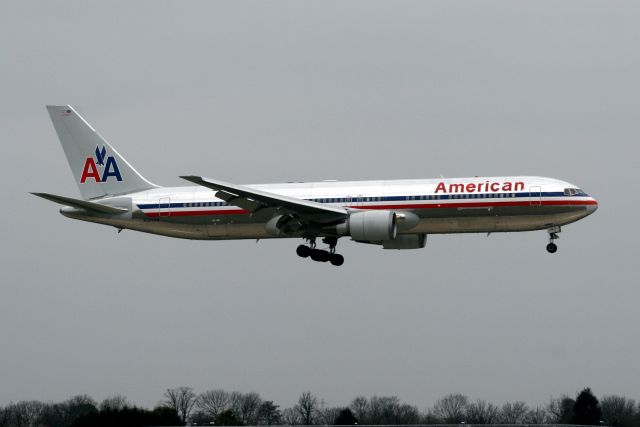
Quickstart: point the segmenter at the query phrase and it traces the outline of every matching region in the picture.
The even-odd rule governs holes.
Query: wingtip
[[[186,175],[184,176],[178,176],[182,179],[193,182],[196,181],[201,181],[202,179],[202,177],[193,175]]]

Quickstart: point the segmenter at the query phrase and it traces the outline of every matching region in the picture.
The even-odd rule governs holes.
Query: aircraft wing
[[[318,203],[259,190],[239,185],[224,182],[198,176],[181,176],[181,178],[216,191],[215,196],[233,205],[254,212],[264,208],[274,208],[284,210],[302,217],[310,218],[320,222],[328,222],[348,217],[349,214],[345,208],[334,206],[328,206]]]

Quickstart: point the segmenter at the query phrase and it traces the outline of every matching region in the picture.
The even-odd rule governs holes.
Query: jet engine
[[[298,234],[304,229],[304,224],[298,219],[290,215],[279,215],[268,221],[265,225],[265,230],[270,234],[274,236],[293,236]]]
[[[397,233],[397,220],[395,212],[382,210],[369,210],[367,211],[355,212],[351,214],[345,223],[338,225],[337,230],[338,234],[349,235],[356,241],[376,241],[391,240],[395,238]]]

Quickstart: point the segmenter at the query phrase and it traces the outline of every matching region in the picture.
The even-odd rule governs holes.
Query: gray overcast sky
[[[591,386],[598,396],[614,392],[638,399],[640,349],[638,240],[638,154],[640,77],[640,3],[620,1],[252,2],[145,2],[15,1],[0,4],[0,134],[4,151],[0,161],[3,190],[0,303],[0,404],[23,399],[61,400],[75,393],[88,393],[98,399],[120,392],[142,406],[156,404],[167,387],[189,385],[200,391],[217,387],[257,392],[288,407],[303,390],[310,389],[330,405],[345,404],[356,395],[393,394],[424,409],[445,393],[457,392],[498,402],[520,399],[532,404],[545,403],[549,397]],[[546,233],[431,236],[424,251],[387,251],[341,239],[340,250],[348,259],[342,269],[298,259],[295,240],[226,242],[183,241],[72,221],[59,215],[57,206],[27,194],[29,190],[79,196],[44,104],[72,103],[146,177],[160,185],[184,185],[178,175],[201,174],[237,183],[308,180],[528,174],[556,177],[578,184],[601,202],[597,214],[564,229],[556,256],[545,252]]]

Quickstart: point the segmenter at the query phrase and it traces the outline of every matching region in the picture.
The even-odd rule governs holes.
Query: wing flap
[[[236,194],[225,191],[220,190],[215,193],[216,197],[225,201],[230,204],[234,205],[253,213],[263,208],[268,207],[264,204],[256,201],[252,199],[242,197]]]

